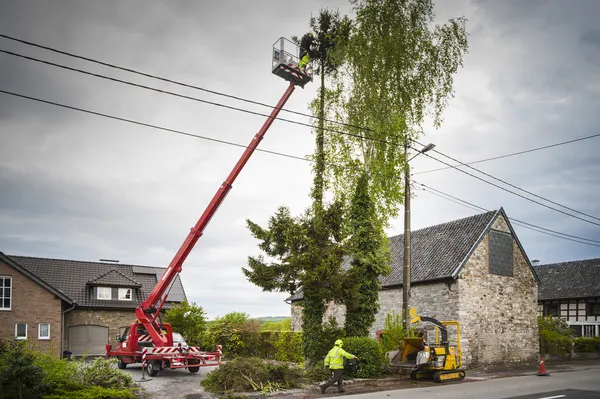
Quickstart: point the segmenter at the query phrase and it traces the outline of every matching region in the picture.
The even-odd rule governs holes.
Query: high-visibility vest
[[[355,356],[345,351],[340,347],[336,346],[330,350],[327,355],[325,359],[325,366],[331,369],[343,369],[343,357],[350,359]]]

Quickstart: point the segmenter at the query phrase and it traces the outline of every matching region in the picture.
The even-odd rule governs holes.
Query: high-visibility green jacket
[[[334,346],[328,353],[325,359],[325,367],[329,367],[331,369],[343,369],[343,357],[350,359],[355,358],[356,356],[347,352],[340,347]]]

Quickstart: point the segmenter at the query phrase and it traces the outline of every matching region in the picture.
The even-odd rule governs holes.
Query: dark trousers
[[[335,370],[332,370],[333,374],[332,378],[325,383],[322,387],[323,391],[334,384],[336,381],[337,383],[338,391],[342,391],[343,390],[342,383],[342,369],[334,369]]]

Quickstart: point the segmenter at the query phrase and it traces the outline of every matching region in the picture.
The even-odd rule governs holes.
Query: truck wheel
[[[123,362],[123,359],[119,357],[118,360],[119,360],[118,363],[118,368],[121,369],[126,369],[127,365],[127,363]]]
[[[151,361],[147,363],[147,371],[149,376],[154,377],[157,375],[160,369],[160,361]]]
[[[188,367],[190,373],[196,373],[199,371],[200,367],[201,366],[194,366],[192,367]],[[199,364],[199,361],[195,360],[190,360],[188,363],[188,365],[197,364]]]

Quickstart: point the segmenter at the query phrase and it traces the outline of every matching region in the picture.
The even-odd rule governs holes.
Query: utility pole
[[[408,159],[410,144],[408,138],[405,143],[405,156],[407,159],[405,167],[404,180],[404,206],[405,210],[404,219],[404,245],[403,268],[403,302],[404,324],[405,330],[408,335],[411,326],[409,311],[410,307],[409,302],[411,278],[411,217],[410,210],[411,206],[410,199],[410,166],[409,162],[418,155],[429,151],[435,147],[435,145],[430,143],[412,157]]]
[[[409,299],[411,275],[410,270],[410,251],[411,247],[410,238],[410,166],[408,160],[407,161],[405,166],[404,203],[405,212],[404,217],[404,239],[403,274],[403,307],[405,330],[407,334],[410,330]],[[405,157],[408,159],[409,141],[407,140],[405,144]]]

